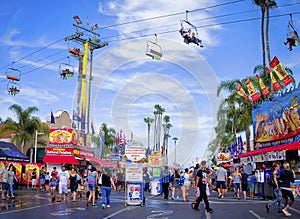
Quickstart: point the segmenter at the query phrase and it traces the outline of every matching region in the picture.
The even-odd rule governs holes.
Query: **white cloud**
[[[26,88],[22,88],[21,91],[21,98],[34,105],[45,104],[49,104],[54,103],[60,101],[60,99],[56,96],[47,90],[45,89],[38,89]]]

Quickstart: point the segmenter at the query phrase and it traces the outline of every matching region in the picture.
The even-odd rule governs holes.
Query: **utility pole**
[[[83,59],[84,60],[80,59],[79,68],[78,84],[77,103],[77,115],[80,116],[81,122],[81,129],[79,126],[79,121],[77,128],[81,130],[81,134],[85,136],[83,137],[85,146],[86,146],[86,135],[90,134],[90,106],[91,102],[92,82],[93,76],[92,78],[93,50],[98,49],[108,46],[108,42],[101,42],[99,38],[100,34],[96,33],[94,30],[98,28],[98,24],[93,25],[92,27],[87,28],[83,26],[81,21],[78,16],[74,16],[73,18],[76,23],[72,25],[76,28],[76,33],[72,35],[65,37],[65,42],[70,40],[78,42],[83,44],[86,50],[89,48],[90,54],[90,69],[88,79],[89,83],[88,84],[88,92],[87,93],[86,83],[87,78],[86,71],[88,59],[87,58],[88,54],[83,54]],[[91,37],[86,38],[88,39],[83,38],[84,34],[91,35]],[[86,105],[86,92],[88,96],[87,107]]]
[[[36,131],[35,129],[35,144],[34,159],[34,163],[36,163],[37,159],[37,139],[38,135],[42,135],[45,133],[38,133],[37,129]]]

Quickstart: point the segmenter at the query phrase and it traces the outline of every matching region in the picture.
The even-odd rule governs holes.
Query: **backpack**
[[[180,179],[178,181],[178,185],[181,186],[184,184],[184,176],[180,176]]]

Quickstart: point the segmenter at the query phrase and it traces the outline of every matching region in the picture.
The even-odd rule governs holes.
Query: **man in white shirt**
[[[224,168],[223,166],[224,166],[222,162],[220,166],[220,167],[217,171],[216,176],[217,186],[218,194],[218,198],[223,198],[224,196],[224,195],[226,188],[227,176],[227,172]]]
[[[64,164],[61,168],[61,172],[58,173],[59,187],[59,197],[58,202],[61,202],[62,198],[62,195],[64,192],[65,196],[65,200],[67,201],[68,188],[69,182],[69,174],[67,170],[66,172],[66,167]]]

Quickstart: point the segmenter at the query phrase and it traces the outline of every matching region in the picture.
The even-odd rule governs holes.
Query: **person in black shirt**
[[[202,161],[201,164],[201,169],[198,170],[196,179],[195,188],[195,192],[197,192],[197,188],[198,186],[200,191],[200,195],[197,200],[197,201],[192,209],[199,210],[199,205],[203,198],[206,207],[206,211],[210,213],[214,212],[213,211],[210,207],[206,191],[206,187],[208,183],[211,187],[211,181],[210,183],[209,176],[210,172],[207,168],[206,165],[206,161]]]

